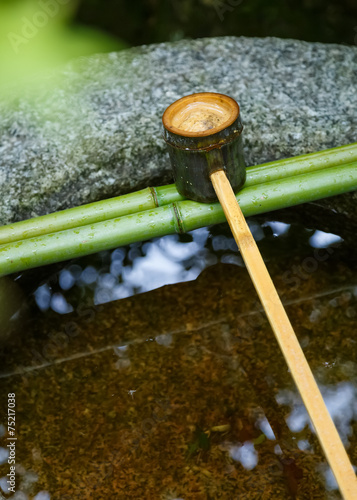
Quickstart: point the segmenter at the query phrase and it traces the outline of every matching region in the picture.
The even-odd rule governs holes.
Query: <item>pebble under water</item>
[[[179,236],[170,236],[7,277],[0,282],[6,306],[1,309],[0,391],[2,417],[0,423],[0,497],[17,500],[130,499],[186,500],[225,499],[337,499],[341,497],[298,394],[227,225],[222,225]],[[353,465],[357,465],[357,350],[355,331],[357,308],[357,269],[353,251],[339,236],[273,219],[272,215],[250,219],[249,223]],[[6,413],[9,392],[16,396],[16,494],[8,492],[9,455]]]

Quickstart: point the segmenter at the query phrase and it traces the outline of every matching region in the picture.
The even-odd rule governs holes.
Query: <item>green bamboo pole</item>
[[[158,207],[185,199],[177,192],[175,184],[146,189],[133,193],[73,208],[0,227],[0,245],[24,239],[82,226]],[[290,158],[267,163],[247,168],[247,176],[245,187],[251,186],[301,174],[328,168],[357,160],[357,142],[348,145]]]
[[[248,169],[249,173],[246,180],[245,187],[272,181],[305,173],[314,172],[319,170],[357,161],[357,143],[353,143],[347,145],[298,156],[262,164]]]
[[[202,204],[188,200],[184,200],[141,212],[88,225],[11,243],[0,247],[0,276],[27,269],[86,255],[128,244],[133,242],[175,233],[181,233],[226,221],[220,203]],[[293,177],[282,179],[265,184],[259,184],[242,189],[236,197],[245,216],[249,216],[283,208],[339,194],[357,189],[357,163],[354,162]]]
[[[104,200],[34,218],[11,224],[0,227],[0,245],[33,237],[82,226],[133,213],[143,211],[170,203],[184,198],[175,190],[174,185],[168,185],[155,188],[147,188],[133,193]]]

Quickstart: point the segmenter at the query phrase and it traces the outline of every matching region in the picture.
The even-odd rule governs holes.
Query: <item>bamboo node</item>
[[[176,201],[172,203],[172,208],[174,219],[175,229],[176,233],[180,234],[184,234],[186,232],[185,229],[183,219],[178,205]]]

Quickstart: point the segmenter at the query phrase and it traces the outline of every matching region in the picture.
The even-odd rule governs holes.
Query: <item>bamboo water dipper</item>
[[[310,368],[257,246],[237,201],[231,183],[236,191],[243,185],[245,178],[244,162],[241,149],[241,135],[242,127],[239,116],[239,105],[231,98],[222,94],[208,93],[198,93],[180,99],[167,108],[163,116],[164,136],[168,146],[178,191],[185,196],[198,201],[211,202],[217,196],[223,210],[281,350],[313,424],[321,445],[338,484],[341,494],[345,500],[357,500],[357,480],[345,449],[327,409]]]

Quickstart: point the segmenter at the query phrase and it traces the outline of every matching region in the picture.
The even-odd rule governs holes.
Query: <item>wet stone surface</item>
[[[229,94],[239,102],[244,126],[245,158],[249,165],[355,142],[357,94],[355,90],[357,55],[357,47],[318,44],[292,40],[222,37],[140,47],[118,53],[89,57],[75,62],[58,74],[47,78],[45,83],[37,83],[33,92],[22,87],[20,97],[0,102],[0,223],[4,224],[121,194],[151,185],[165,184],[173,180],[161,130],[161,116],[166,107],[181,96],[196,92],[209,91]],[[354,195],[346,195],[332,202],[333,209],[356,218]]]

